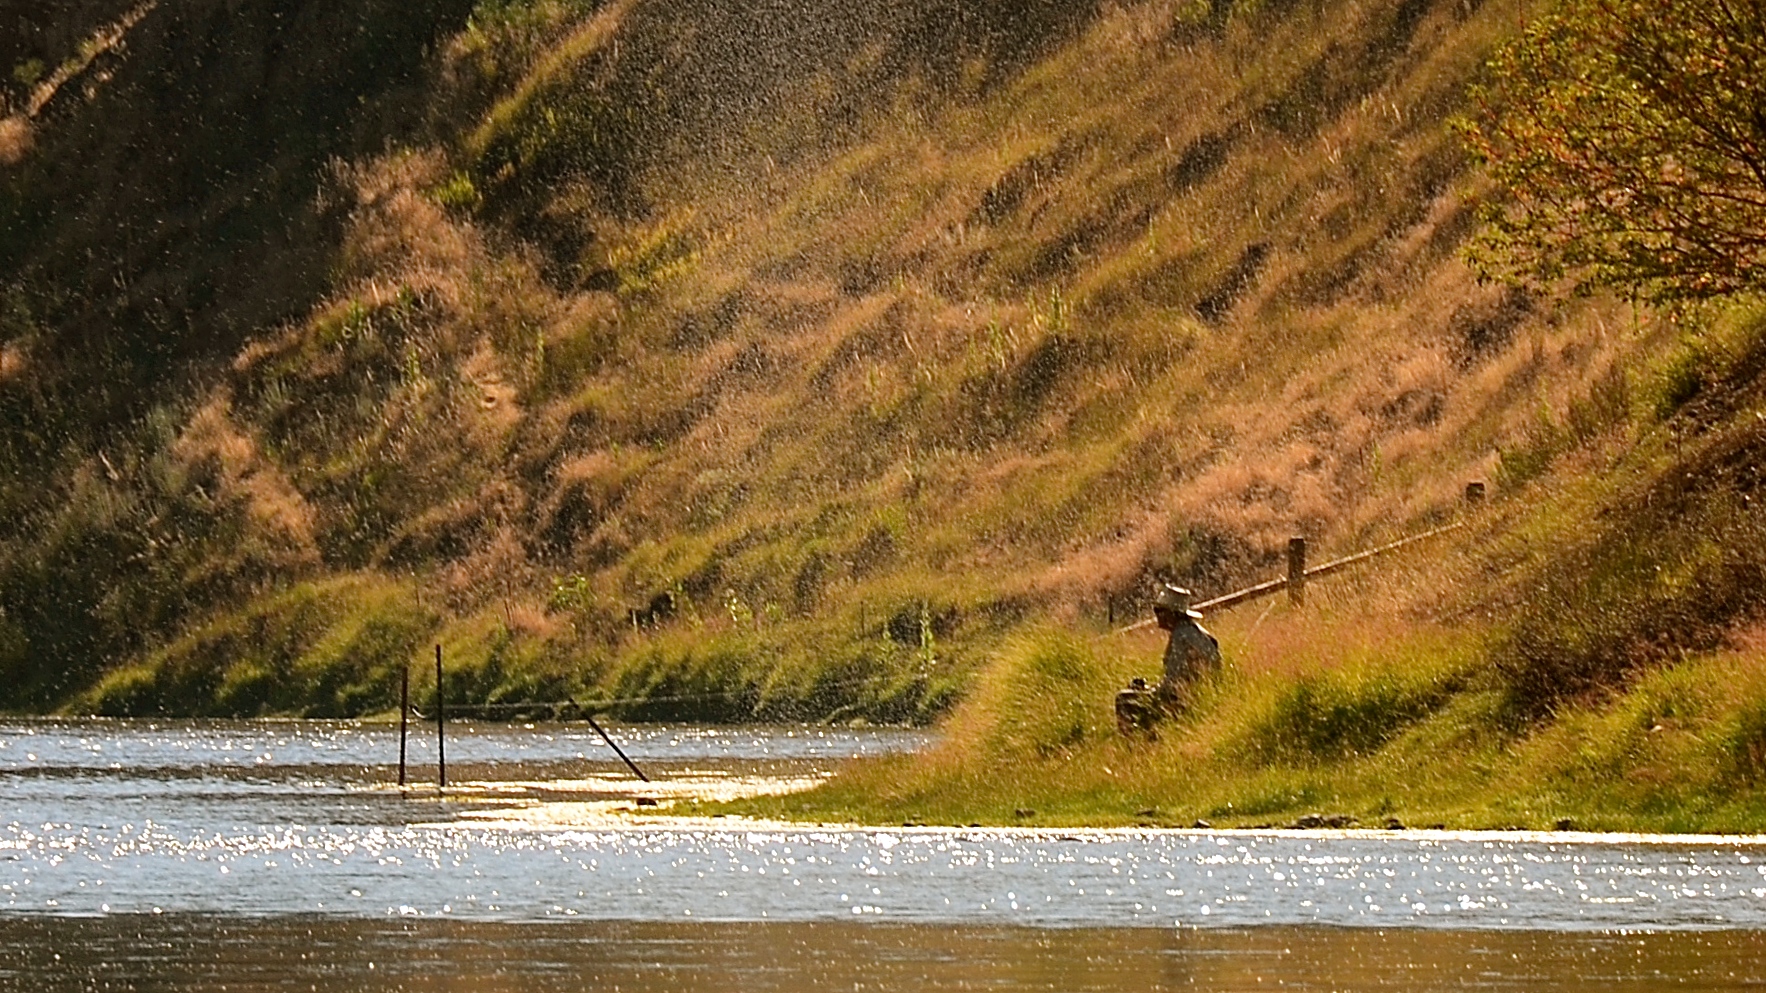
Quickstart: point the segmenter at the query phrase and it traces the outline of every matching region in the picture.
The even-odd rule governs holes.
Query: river
[[[1163,990],[1587,989],[1750,989],[1766,984],[1766,844],[1752,838],[1618,839],[1589,835],[1486,833],[856,828],[668,816],[671,799],[805,788],[857,755],[910,751],[926,745],[924,733],[889,729],[611,727],[610,731],[655,783],[640,783],[586,725],[460,725],[449,727],[449,791],[436,791],[432,727],[412,737],[411,789],[396,788],[397,730],[342,722],[80,722],[0,723],[0,990],[95,990],[1010,989]]]

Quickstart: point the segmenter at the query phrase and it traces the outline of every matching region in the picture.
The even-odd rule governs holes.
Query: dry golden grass
[[[253,526],[275,537],[276,542],[287,549],[286,567],[299,574],[320,565],[321,559],[315,538],[314,509],[272,460],[265,458],[256,441],[240,432],[231,420],[229,406],[220,399],[205,405],[194,415],[171,449],[174,456],[192,469],[211,459],[220,465],[218,497],[224,499],[236,493],[244,497]]]
[[[0,165],[13,166],[22,162],[29,153],[33,144],[33,134],[30,122],[24,114],[12,114],[0,118]]]
[[[1497,481],[1503,458],[1586,414],[1599,385],[1644,369],[1673,334],[1609,301],[1526,298],[1478,284],[1456,255],[1482,189],[1445,126],[1484,56],[1532,7],[1522,0],[1416,5],[1380,0],[1250,12],[1211,34],[1157,1],[1108,8],[1078,36],[1013,74],[900,80],[840,132],[760,124],[727,155],[663,157],[634,181],[639,206],[618,208],[584,176],[515,195],[521,177],[477,173],[490,147],[551,140],[528,124],[602,84],[633,3],[572,19],[559,4],[535,5],[531,19],[472,27],[446,49],[448,72],[502,86],[456,147],[400,151],[336,165],[326,196],[349,217],[334,291],[307,316],[238,355],[231,404],[208,406],[187,433],[211,448],[247,445],[267,468],[228,470],[252,486],[266,529],[301,507],[309,541],[333,568],[408,572],[464,619],[528,610],[501,625],[545,659],[583,658],[583,677],[679,670],[749,688],[794,685],[959,686],[982,670],[1010,632],[1038,616],[1084,627],[1115,607],[1138,610],[1154,577],[1187,581],[1206,596],[1273,575],[1288,537],[1304,533],[1322,559],[1453,517],[1466,480]],[[1398,618],[1427,617],[1454,586],[1433,580],[1418,589],[1363,590]],[[1230,634],[1272,661],[1297,655],[1281,610]],[[806,82],[775,113],[810,118],[826,96]],[[1454,538],[1453,580],[1474,576],[1483,545]],[[683,601],[673,615],[631,623],[669,592]],[[1550,457],[1598,445],[1595,424]],[[802,714],[825,717],[850,701],[818,698]],[[931,697],[911,697],[903,715],[928,718]],[[945,618],[923,645],[919,616]]]

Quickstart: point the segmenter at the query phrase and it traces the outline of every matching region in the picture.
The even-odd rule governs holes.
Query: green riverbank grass
[[[63,711],[111,716],[166,714],[242,717],[276,714],[315,717],[344,717],[396,707],[400,666],[415,656],[440,621],[434,612],[416,600],[410,585],[371,575],[354,575],[296,586],[203,624],[137,663],[114,670]]]
[[[60,712],[109,716],[168,715],[237,718],[276,716],[346,718],[397,713],[401,668],[410,670],[411,703],[424,711],[434,706],[433,648],[439,644],[444,652],[451,705],[473,712],[512,718],[547,712],[545,704],[584,694],[584,674],[597,671],[579,655],[567,655],[555,627],[527,608],[505,603],[464,617],[447,618],[439,607],[425,600],[418,585],[370,572],[295,585],[284,591],[261,596],[239,611],[223,613],[134,664],[116,669]]]
[[[1565,825],[1603,831],[1754,833],[1766,825],[1766,683],[1751,645],[1688,659],[1650,673],[1607,697],[1567,706],[1550,722],[1517,727],[1503,685],[1485,659],[1492,632],[1399,629],[1367,617],[1313,615],[1256,624],[1247,617],[1220,624],[1230,666],[1186,720],[1166,725],[1153,743],[1119,737],[1112,726],[1111,695],[1132,674],[1150,675],[1158,658],[1156,637],[1124,643],[1044,630],[1014,640],[977,693],[945,722],[941,743],[928,753],[855,762],[827,785],[809,793],[753,800],[722,809],[771,817],[853,822],[1073,826],[1288,826],[1306,814],[1349,815],[1365,826],[1550,829]]]

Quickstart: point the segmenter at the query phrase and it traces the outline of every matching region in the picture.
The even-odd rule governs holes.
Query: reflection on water
[[[299,768],[378,773],[398,759],[397,725],[334,721],[73,721],[0,723],[0,772],[39,770],[158,772]],[[809,727],[673,727],[642,725],[616,728],[621,748],[638,761],[686,762],[769,761],[822,762],[915,749],[928,743],[926,732],[894,728],[860,729]],[[488,724],[451,722],[447,745],[450,767],[479,764],[499,767],[619,763],[598,736],[584,724]],[[412,763],[434,763],[434,725],[412,724],[407,748]]]
[[[332,993],[379,990],[419,993],[556,993],[587,990],[653,991],[996,990],[1105,991],[1506,991],[1724,991],[1757,989],[1766,982],[1766,936],[1751,932],[1624,934],[1573,934],[1270,927],[1244,930],[1070,929],[870,924],[712,924],[608,922],[522,925],[436,921],[288,918],[241,921],[188,916],[63,919],[0,916],[0,988],[55,993],[92,990],[203,993],[297,990]]]
[[[1218,835],[1168,831],[863,830],[641,821],[605,827],[493,828],[458,822],[393,826],[355,822],[242,824],[203,804],[188,804],[176,820],[119,824],[82,805],[81,818],[0,828],[0,909],[53,914],[188,912],[434,917],[513,921],[579,917],[638,920],[878,920],[992,923],[1066,927],[1289,924],[1556,929],[1766,927],[1766,864],[1756,849],[1553,842],[1544,840]]]
[[[591,731],[565,725],[453,727],[449,736],[451,794],[393,789],[396,730],[339,723],[0,723],[0,990],[168,990],[961,989],[1582,989],[1597,983],[1616,988],[1736,989],[1765,982],[1766,848],[1730,838],[1643,844],[1549,836],[1253,832],[862,829],[608,815],[641,790],[666,800],[724,782],[816,781],[847,757],[919,748],[919,732],[770,728],[620,728],[616,732],[658,783],[638,784]],[[414,759],[434,740],[413,738]]]

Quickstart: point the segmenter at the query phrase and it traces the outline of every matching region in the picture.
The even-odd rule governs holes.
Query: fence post
[[[403,788],[407,783],[407,739],[409,704],[409,665],[402,666],[401,677],[401,698],[399,736],[399,757],[398,784]]]
[[[1287,559],[1288,570],[1287,583],[1288,598],[1291,605],[1296,607],[1303,606],[1305,601],[1306,540],[1302,537],[1294,537],[1289,540]]]
[[[435,647],[436,689],[436,712],[438,755],[438,790],[445,790],[446,785],[445,740],[444,730],[445,720],[445,708],[443,686],[442,647],[438,642]]]

